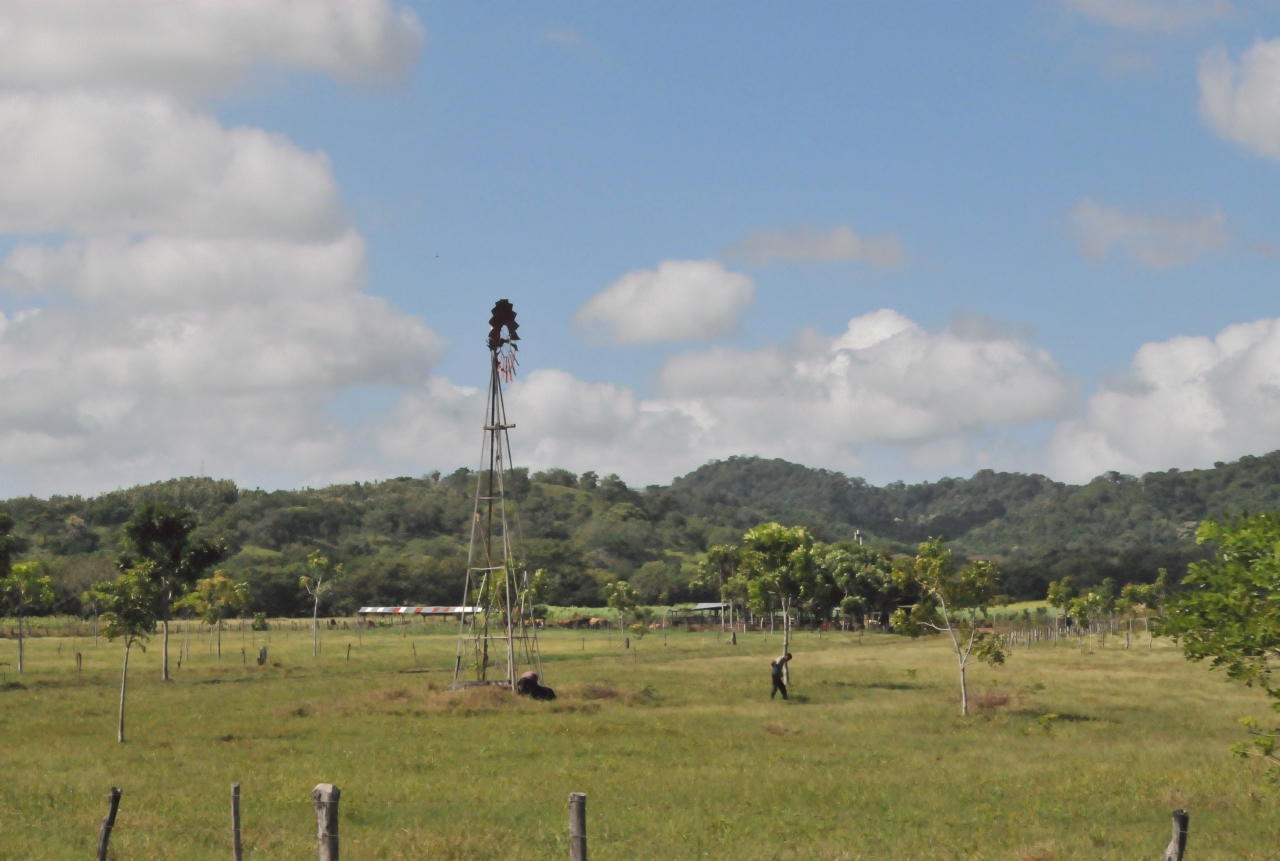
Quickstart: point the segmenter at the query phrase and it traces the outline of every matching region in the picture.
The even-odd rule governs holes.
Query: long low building
[[[363,607],[358,610],[358,615],[452,615],[475,614],[481,611],[481,607],[459,606],[397,606],[395,607]]]

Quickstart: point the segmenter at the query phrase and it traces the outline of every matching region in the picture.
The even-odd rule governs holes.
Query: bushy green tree
[[[1066,576],[1057,581],[1049,582],[1047,593],[1047,604],[1065,613],[1072,599],[1076,597],[1076,591],[1074,587],[1073,580],[1070,576]]]
[[[147,571],[154,582],[150,591],[156,603],[156,613],[162,627],[162,680],[169,681],[168,645],[169,639],[169,622],[173,604],[183,596],[205,572],[225,556],[226,551],[222,542],[192,537],[198,522],[191,511],[160,502],[150,502],[140,506],[123,528],[124,550],[117,563],[120,570]]]
[[[152,560],[145,560],[122,572],[115,580],[99,583],[91,589],[92,596],[101,608],[101,619],[105,623],[104,632],[109,640],[123,639],[125,647],[119,705],[118,724],[118,742],[125,742],[125,712],[128,664],[132,646],[136,644],[145,650],[145,644],[154,631],[157,621],[156,609],[157,603],[156,589],[157,579],[153,570],[156,563]]]
[[[893,577],[891,560],[878,550],[858,544],[837,543],[829,545],[815,544],[813,549],[814,571],[814,583],[808,608],[818,617],[827,618],[833,608],[838,607],[843,617],[861,622],[868,616],[890,613],[902,602],[903,596]]]
[[[971,657],[993,665],[1003,664],[1006,656],[1002,643],[992,632],[979,631],[979,622],[998,594],[999,573],[995,565],[988,561],[976,561],[958,570],[950,548],[945,547],[942,538],[932,538],[920,544],[915,562],[908,574],[920,590],[921,599],[910,608],[901,608],[894,614],[892,622],[895,632],[917,637],[925,633],[946,633],[950,639],[958,664],[961,694],[962,715],[968,715],[966,668]]]
[[[1230,519],[1207,519],[1197,529],[1197,542],[1215,546],[1213,559],[1190,566],[1178,592],[1167,601],[1157,632],[1174,638],[1189,661],[1208,660],[1212,668],[1224,668],[1228,678],[1263,688],[1280,711],[1280,688],[1272,676],[1280,649],[1280,512],[1269,512]],[[1280,783],[1280,761],[1274,753],[1280,728],[1267,731],[1248,725],[1256,737],[1252,746],[1239,745],[1234,749],[1241,755],[1262,756],[1270,765],[1269,778]]]
[[[37,561],[27,561],[12,565],[7,576],[0,577],[0,601],[18,621],[18,673],[23,674],[25,659],[24,632],[24,616],[33,608],[50,605],[54,599],[51,577],[45,574],[43,564]]]
[[[780,608],[783,616],[784,638],[783,653],[788,654],[790,650],[791,616],[793,605],[809,596],[814,588],[813,573],[812,537],[804,527],[785,527],[777,523],[764,523],[744,533],[738,568],[748,579],[751,598],[761,612]],[[789,673],[784,665],[784,681],[789,684]]]

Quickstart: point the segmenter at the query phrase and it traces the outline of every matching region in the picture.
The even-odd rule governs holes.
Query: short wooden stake
[[[81,672],[82,666],[82,655],[80,652],[76,652],[76,668],[78,673]]]
[[[1172,812],[1172,838],[1162,857],[1162,861],[1183,861],[1187,841],[1189,816],[1185,810],[1179,809]]]
[[[101,824],[97,853],[97,861],[107,861],[109,840],[116,820],[121,794],[121,789],[113,786],[110,793],[109,809]]]
[[[268,647],[264,645],[259,648],[259,654],[257,660],[258,665],[262,666],[266,664],[268,653]]]
[[[331,784],[318,784],[312,794],[317,819],[318,835],[318,861],[339,861],[339,842],[338,823],[340,789]]]
[[[348,662],[350,658],[351,648],[351,644],[349,643],[347,647],[346,654],[346,659]],[[416,652],[415,655],[416,657]]]
[[[568,797],[569,811],[570,851],[570,861],[587,861],[586,822],[586,795],[582,793],[570,793]]]
[[[232,822],[233,853],[234,861],[243,861],[243,852],[241,834],[240,801],[240,792],[241,786],[239,782],[231,784]]]

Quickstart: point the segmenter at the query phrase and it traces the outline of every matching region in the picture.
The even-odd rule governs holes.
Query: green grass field
[[[264,634],[245,635],[250,662],[241,666],[239,631],[225,634],[221,664],[198,638],[172,684],[159,682],[159,641],[132,659],[126,745],[114,740],[121,646],[90,638],[48,637],[28,641],[28,670],[18,688],[10,665],[0,697],[0,860],[91,858],[109,786],[124,788],[112,856],[121,859],[229,859],[229,785],[242,782],[246,856],[255,859],[314,859],[315,821],[309,793],[319,781],[339,785],[344,859],[568,858],[566,794],[587,792],[591,856],[602,861],[629,859],[1157,859],[1168,838],[1170,809],[1186,806],[1191,813],[1190,859],[1265,859],[1280,850],[1278,801],[1259,791],[1260,769],[1229,757],[1240,715],[1270,716],[1263,696],[1186,662],[1167,644],[1081,653],[1069,644],[1018,649],[1004,668],[971,671],[976,714],[960,718],[954,665],[946,643],[906,641],[889,635],[801,634],[795,638],[792,701],[769,701],[768,661],[781,647],[781,635],[740,634],[737,647],[715,632],[651,632],[626,653],[616,632],[546,632],[542,639],[548,681],[561,695],[554,704],[522,701],[496,690],[447,693],[457,627],[420,623],[370,632],[324,631],[322,657],[313,661],[307,632],[271,631],[267,667],[252,660]],[[2,640],[0,662],[16,662],[16,642]],[[75,651],[84,653],[84,672],[75,673]],[[1044,730],[1036,717],[1059,714]],[[175,665],[182,636],[170,646]]]

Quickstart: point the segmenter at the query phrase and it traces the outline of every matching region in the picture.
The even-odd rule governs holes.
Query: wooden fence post
[[[586,822],[586,794],[574,792],[568,795],[570,836],[570,861],[587,861]]]
[[[239,782],[231,784],[232,820],[233,851],[234,861],[243,861],[243,852],[241,834],[240,803],[240,792],[241,786]]]
[[[265,665],[268,654],[268,649],[265,645],[260,647],[257,662],[259,666]]]
[[[121,795],[121,789],[113,786],[110,793],[109,809],[101,824],[97,853],[97,861],[107,861],[109,840],[115,823]]]
[[[339,845],[338,820],[340,790],[332,784],[319,784],[313,791],[312,796],[315,806],[318,831],[318,861],[339,861]]]
[[[1162,857],[1162,861],[1183,861],[1187,841],[1189,816],[1185,810],[1179,809],[1172,812],[1172,838]]]

